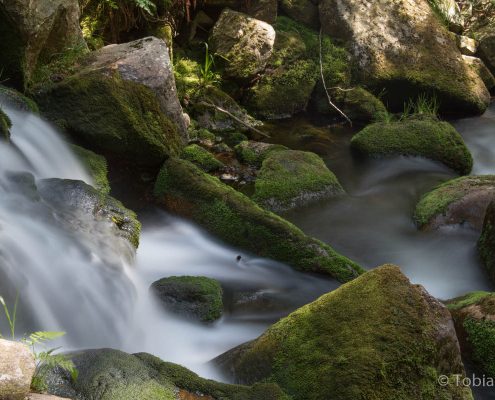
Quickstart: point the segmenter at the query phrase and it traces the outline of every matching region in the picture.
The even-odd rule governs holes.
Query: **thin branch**
[[[352,126],[352,122],[346,114],[335,105],[332,101],[328,91],[324,75],[324,73],[322,55],[322,28],[320,28],[319,37],[319,51],[320,71],[321,77],[325,93],[326,93],[327,99],[330,106],[332,107],[349,122],[350,126]]]
[[[239,123],[256,133],[267,138],[271,137],[267,134],[247,123],[243,121],[228,111],[218,106],[207,102],[203,101],[199,103],[199,105],[203,105],[207,107],[216,109],[218,111],[227,115],[234,120]]]

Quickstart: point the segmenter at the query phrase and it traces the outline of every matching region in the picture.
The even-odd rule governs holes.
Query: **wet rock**
[[[164,307],[168,310],[177,314],[204,322],[212,322],[220,318],[223,312],[222,289],[220,285],[216,280],[205,277],[178,276],[161,279],[153,283],[150,289],[156,296]]]
[[[14,82],[18,82],[21,87],[29,82],[33,73],[39,62],[49,60],[53,55],[64,52],[68,48],[76,46],[85,46],[79,24],[80,10],[78,0],[1,0],[0,5],[0,56],[0,71]]]
[[[484,219],[482,233],[478,242],[478,249],[481,260],[486,269],[491,280],[495,283],[495,204],[492,200],[488,207]]]
[[[395,156],[400,155],[425,157],[442,163],[460,174],[467,174],[471,171],[473,162],[472,157],[461,136],[450,123],[440,121],[435,118],[426,116],[414,116],[400,122],[380,122],[369,125],[353,137],[351,141],[351,147],[357,152],[370,156]]]
[[[21,93],[11,88],[5,87],[0,84],[0,105],[9,105],[20,110],[25,111],[31,112],[36,114],[40,113],[38,107],[32,99],[27,97]]]
[[[495,176],[489,175],[484,176],[471,176],[454,179],[442,184],[432,191],[424,195],[416,207],[414,218],[419,228],[426,230],[433,230],[445,226],[463,224],[477,230],[481,230],[487,208],[491,201],[495,200]]]
[[[386,265],[366,273],[353,281],[301,308],[272,326],[258,338],[225,353],[213,361],[237,382],[251,383],[268,380],[275,382],[293,398],[310,400],[333,398],[353,400],[359,398],[391,399],[396,398],[415,400],[422,397],[468,399],[472,396],[469,388],[456,385],[454,381],[455,375],[465,375],[453,322],[448,310],[438,301],[429,295],[423,287],[411,284],[396,266]],[[437,385],[439,375],[446,375],[453,381],[445,386]]]
[[[21,343],[0,339],[0,398],[10,400],[24,400],[30,389],[32,379],[35,372],[35,361],[32,353],[27,346]]]
[[[465,63],[469,66],[480,76],[488,90],[492,91],[495,86],[495,78],[491,71],[487,67],[483,61],[479,58],[462,55],[463,59]]]
[[[358,78],[363,82],[379,91],[386,89],[384,100],[391,108],[401,108],[411,93],[424,92],[431,92],[436,94],[441,103],[441,110],[447,112],[471,113],[475,114],[483,112],[489,103],[489,94],[480,78],[471,69],[466,67],[454,40],[438,19],[427,0],[402,0],[391,2],[359,0],[322,0],[320,4],[320,18],[324,32],[347,43],[354,59]]]
[[[273,152],[267,156],[263,162],[255,183],[255,190],[253,199],[267,209],[276,212],[280,212],[305,205],[318,200],[345,194],[344,190],[336,177],[326,166],[322,159],[314,153],[290,150]]]
[[[93,179],[93,185],[96,189],[105,194],[110,194],[110,184],[108,178],[108,172],[107,161],[104,157],[84,148],[80,146],[75,145],[71,145],[72,150],[81,162],[86,168],[90,174]]]
[[[486,292],[473,292],[461,297],[451,300],[446,303],[454,319],[457,335],[460,341],[462,353],[466,359],[470,360],[478,371],[490,377],[495,378],[495,294]]]
[[[154,192],[157,204],[162,206],[171,212],[194,221],[214,235],[232,245],[248,250],[255,254],[288,263],[298,270],[324,273],[343,281],[351,280],[362,272],[361,268],[349,259],[338,254],[329,246],[304,234],[296,227],[279,217],[261,208],[247,197],[221,182],[216,178],[208,175],[192,164],[184,160],[170,159],[164,165],[156,181]]]
[[[256,19],[241,13],[226,9],[221,15],[214,27],[210,39],[210,43],[214,51],[220,56],[226,59],[226,63],[225,74],[232,78],[244,80],[252,78],[257,74],[263,71],[272,53],[276,35],[273,27],[265,22]]]

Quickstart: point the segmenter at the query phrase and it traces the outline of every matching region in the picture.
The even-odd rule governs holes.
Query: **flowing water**
[[[218,243],[193,225],[155,210],[142,215],[143,230],[137,255],[133,257],[128,246],[104,223],[81,218],[76,229],[61,222],[57,210],[12,189],[12,172],[30,172],[36,180],[55,177],[91,181],[89,176],[72,155],[69,148],[51,126],[36,116],[7,107],[6,111],[12,119],[12,145],[0,144],[0,293],[12,302],[17,290],[20,295],[18,334],[38,329],[67,331],[67,335],[61,343],[65,349],[111,347],[131,352],[146,351],[168,360],[182,364],[206,377],[221,379],[205,362],[222,352],[257,336],[277,319],[338,286],[335,281],[297,272],[282,264],[253,257]],[[286,127],[295,125],[292,121],[286,126],[279,124],[275,138],[294,148],[305,148],[317,151],[339,178],[349,195],[344,198],[324,201],[285,215],[308,233],[329,242],[339,251],[369,268],[388,262],[399,264],[414,283],[422,283],[434,296],[446,299],[475,290],[492,290],[477,258],[475,244],[479,233],[463,228],[454,228],[431,233],[417,232],[411,218],[418,197],[439,183],[454,176],[451,171],[430,161],[419,159],[359,160],[349,152],[350,131],[312,127],[312,135],[303,136]],[[157,305],[148,290],[151,283],[160,278],[175,275],[204,275],[220,280],[225,291],[226,313],[219,322],[204,327],[167,313]],[[495,173],[495,107],[481,117],[455,122],[475,157],[475,173]],[[5,322],[0,322],[1,332],[6,333]],[[238,254],[244,255],[240,263],[235,260]]]

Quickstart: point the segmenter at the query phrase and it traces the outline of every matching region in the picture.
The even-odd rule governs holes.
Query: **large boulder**
[[[291,150],[285,151],[275,151],[268,155],[263,162],[255,183],[255,190],[253,199],[264,207],[275,212],[279,212],[302,206],[318,200],[344,194],[345,192],[335,175],[327,167],[322,159],[314,153]]]
[[[493,74],[495,74],[495,35],[493,32],[493,26],[491,32],[491,33],[484,35],[480,41],[479,50],[479,55],[484,61],[487,65]]]
[[[36,368],[34,356],[27,346],[21,343],[0,339],[0,398],[10,400],[24,400],[30,389],[32,379]]]
[[[370,156],[395,156],[400,155],[425,157],[442,163],[462,175],[469,174],[473,164],[473,159],[461,136],[452,125],[446,122],[441,122],[434,118],[423,118],[411,118],[396,122],[379,122],[367,126],[352,138],[351,147],[358,152]]]
[[[221,239],[234,246],[244,249],[260,256],[271,258],[287,263],[297,270],[327,274],[341,281],[347,281],[353,279],[363,271],[358,265],[337,253],[328,245],[306,235],[294,225],[272,213],[261,208],[246,196],[221,182],[216,178],[205,173],[186,160],[169,159],[162,168],[155,184],[154,193],[158,204],[163,206],[168,210],[183,217],[191,219]]]
[[[484,62],[480,58],[464,55],[463,54],[463,59],[465,63],[477,73],[483,81],[488,90],[492,91],[495,87],[495,78],[491,71],[488,68]]]
[[[426,230],[433,230],[443,226],[448,226],[464,224],[477,230],[481,230],[484,218],[487,208],[491,201],[495,200],[495,176],[491,175],[484,176],[471,176],[458,178],[444,183],[422,197],[416,207],[414,218],[419,228]]]
[[[180,315],[190,317],[205,322],[211,322],[221,318],[223,311],[222,288],[216,280],[205,277],[181,276],[175,276],[158,280],[151,285],[151,290],[165,308]]]
[[[495,378],[495,294],[486,292],[473,292],[461,297],[448,301],[447,305],[454,319],[458,337],[461,343],[461,349],[465,357],[474,364],[477,370],[490,377]]]
[[[75,353],[70,355],[79,373],[78,379],[73,381],[62,371],[56,369],[48,377],[48,385],[50,393],[75,399],[124,400],[156,400],[195,399],[256,400],[289,400],[279,387],[275,384],[265,384],[255,385],[251,387],[225,384],[201,378],[192,372],[181,366],[163,361],[149,354],[143,353],[132,355],[117,350],[107,349],[99,349]]]
[[[227,9],[224,10],[212,31],[209,41],[213,50],[220,56],[225,59],[225,74],[231,78],[243,80],[251,79],[264,70],[266,64],[272,53],[276,34],[272,26],[267,23],[244,14]]]
[[[437,18],[427,0],[370,1],[364,0],[321,0],[320,5],[320,18],[324,32],[347,43],[354,58],[359,79],[379,91],[385,90],[385,99],[391,107],[398,108],[402,107],[406,98],[413,94],[425,92],[434,94],[440,99],[442,112],[475,113],[482,113],[489,103],[489,93],[478,75],[465,65],[453,37]]]
[[[412,285],[396,266],[386,265],[366,273],[353,281],[297,310],[271,327],[257,339],[240,346],[218,357],[213,361],[238,382],[251,383],[265,381],[275,382],[294,399],[337,399],[341,400],[370,399],[472,399],[470,388],[455,383],[457,375],[464,376],[464,370],[453,322],[447,309],[418,285]],[[444,374],[449,381],[443,386],[438,384],[438,378]]]
[[[167,46],[162,40],[150,37],[130,43],[107,46],[83,59],[75,74],[55,84],[45,85],[36,96],[43,114],[64,128],[80,142],[94,150],[112,156],[130,160],[131,164],[149,168],[158,166],[169,156],[178,155],[187,139],[187,129],[175,86],[175,81]]]
[[[483,263],[491,280],[495,283],[495,202],[492,201],[489,205],[487,209],[483,224],[482,233],[478,242],[478,249],[482,263]]]
[[[38,63],[49,60],[51,56],[63,52],[69,47],[78,46],[85,46],[79,24],[79,4],[77,0],[0,0],[0,7],[0,58],[0,71],[2,71],[2,77],[6,77],[22,86],[28,83]]]

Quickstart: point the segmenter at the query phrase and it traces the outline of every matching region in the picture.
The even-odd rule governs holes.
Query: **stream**
[[[38,180],[47,177],[77,179],[92,183],[89,177],[55,129],[37,116],[11,108],[0,102],[12,120],[12,147],[0,142],[0,293],[12,304],[17,290],[20,297],[18,335],[35,330],[62,330],[68,333],[59,343],[66,350],[103,347],[117,348],[130,352],[149,352],[166,360],[179,363],[205,377],[222,380],[221,376],[206,361],[233,347],[256,337],[281,317],[339,286],[338,282],[319,276],[299,273],[282,264],[249,255],[221,244],[193,225],[154,209],[140,216],[143,224],[140,247],[135,258],[122,255],[123,241],[104,227],[85,220],[89,228],[81,232],[53,222],[48,214],[53,212],[32,202],[19,193],[11,193],[8,178],[10,171],[28,171]],[[388,262],[398,264],[413,282],[424,285],[431,294],[441,299],[448,299],[476,290],[493,290],[478,260],[475,248],[479,233],[462,227],[445,229],[430,233],[419,232],[411,221],[414,207],[420,196],[440,183],[455,176],[452,172],[436,163],[416,158],[398,158],[383,160],[361,160],[351,154],[348,144],[353,133],[347,129],[313,125],[302,117],[298,120],[278,123],[273,140],[293,148],[317,151],[339,178],[349,196],[319,202],[284,215],[307,233],[328,242],[337,250],[369,269]],[[223,319],[212,325],[198,325],[165,312],[149,294],[149,286],[154,280],[173,275],[201,275],[219,279],[225,291],[226,311]],[[474,174],[495,174],[495,104],[481,117],[454,121],[475,158]],[[297,127],[309,127],[315,134],[303,137]],[[478,393],[477,399],[492,399],[490,393]],[[1,318],[0,331],[5,334],[8,328]],[[235,261],[238,254],[243,256],[241,262]]]

